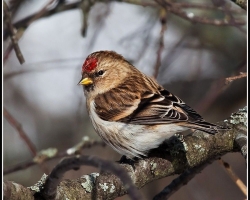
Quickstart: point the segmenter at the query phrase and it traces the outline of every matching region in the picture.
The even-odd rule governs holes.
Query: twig
[[[242,32],[245,34],[246,34],[246,30],[242,27],[236,24],[235,25],[235,20],[232,12],[231,11],[230,7],[232,7],[224,0],[219,0],[221,1],[216,0],[212,0],[213,4],[218,7],[221,7],[224,11],[225,18],[228,18],[231,23]]]
[[[104,170],[112,172],[112,173],[120,178],[128,192],[128,193],[133,200],[141,200],[142,198],[139,192],[133,183],[131,179],[123,168],[117,164],[110,161],[105,160],[92,156],[87,156],[83,155],[81,156],[77,156],[70,158],[66,158],[63,160],[55,167],[47,178],[42,191],[41,192],[42,197],[46,199],[51,200],[55,198],[56,196],[57,191],[57,187],[61,180],[65,172],[74,169],[74,170],[78,169],[83,165],[85,165],[94,166]]]
[[[26,169],[29,167],[39,164],[47,162],[51,160],[60,158],[76,154],[79,154],[81,150],[95,146],[105,146],[106,144],[102,141],[93,140],[89,140],[87,141],[83,139],[80,143],[76,144],[75,147],[70,148],[63,152],[56,153],[52,156],[45,155],[44,153],[41,153],[48,150],[43,150],[37,153],[37,156],[35,157],[31,160],[26,162],[20,163],[14,166],[4,169],[3,174],[5,175],[21,170]]]
[[[9,8],[13,16],[14,16],[16,12],[19,8],[21,5],[22,4],[23,4],[25,0],[9,0]]]
[[[18,122],[17,121],[4,107],[4,116],[9,123],[16,129],[19,134],[19,135],[27,145],[29,149],[33,156],[36,156],[36,148],[35,146],[29,138],[22,128],[21,124]]]
[[[14,49],[17,57],[21,65],[22,64],[25,62],[25,61],[18,44],[17,39],[15,35],[14,27],[13,26],[11,20],[11,15],[9,11],[9,9],[5,1],[3,1],[4,5],[4,11],[5,23],[6,23],[10,33],[10,36],[12,43]]]
[[[202,3],[185,2],[172,2],[176,7],[183,8],[193,8],[198,9],[213,10],[224,11],[224,9],[220,7],[215,7],[215,6],[204,3],[200,4]],[[132,4],[137,5],[143,6],[158,7],[158,4],[152,1],[138,0],[121,0],[118,2],[124,2]],[[240,9],[230,9],[230,12],[233,13],[243,13],[244,11]],[[234,1],[236,0],[231,0]]]
[[[52,3],[56,1],[57,0],[51,0],[37,13],[28,21],[27,25],[28,27],[31,23],[40,18],[47,12],[47,10]]]
[[[239,79],[247,77],[247,73],[243,72],[241,72],[240,75],[230,77],[226,78],[225,79],[225,84],[228,84],[233,81]]]
[[[48,7],[50,2],[43,7],[39,12],[26,17],[20,20],[13,24],[16,29],[20,29],[21,28],[25,29],[33,22],[35,18],[36,19],[52,15],[56,13],[59,13],[67,10],[74,9],[78,8],[78,7],[81,2],[81,1],[76,2],[68,4],[66,4],[60,3],[63,1],[58,1],[56,6],[52,7],[54,8],[48,9]],[[4,37],[6,37],[6,31],[5,29],[4,34],[5,32]]]
[[[87,33],[88,23],[89,13],[91,9],[92,6],[94,5],[95,1],[85,0],[87,1],[82,1],[79,7],[80,7],[80,8],[82,12],[83,18],[82,22],[83,20],[82,28],[81,32],[83,37],[85,37]]]
[[[124,2],[129,3],[135,5],[143,6],[143,7],[147,6],[154,7],[158,7],[158,5],[154,2],[151,0],[145,1],[147,0],[119,0],[119,2]]]
[[[173,4],[178,7],[183,8],[195,8],[195,9],[216,10],[224,12],[226,10],[222,7],[219,7],[207,4],[201,3],[203,4],[199,3],[185,2],[174,2]],[[244,13],[244,11],[240,9],[230,9],[229,11],[233,14],[239,14]]]
[[[166,26],[167,18],[166,20],[167,14],[167,13],[165,9],[161,9],[160,12],[161,29],[160,33],[159,46],[157,53],[157,57],[155,67],[154,65],[155,72],[154,70],[154,75],[153,75],[155,79],[157,78],[159,70],[161,63],[161,58],[162,52],[164,48],[164,33],[167,27]]]
[[[195,177],[195,175],[199,173],[209,164],[211,163],[207,162],[204,164],[187,170],[178,177],[175,179],[159,193],[152,199],[155,200],[163,200],[167,199],[176,192],[183,186],[187,184],[190,180]]]
[[[205,95],[196,107],[195,109],[200,111],[201,113],[207,110],[209,107],[216,99],[221,93],[229,87],[229,85],[225,84],[225,79],[221,78],[222,79],[215,80],[212,84],[208,90]],[[240,62],[238,67],[237,65],[238,72],[241,71],[245,70],[246,65],[244,59],[241,63]]]
[[[10,43],[6,49],[4,53],[3,62],[5,63],[13,49],[14,46],[13,43]],[[20,41],[19,40],[22,36],[24,32],[24,29],[18,29],[15,35],[15,36],[16,41]]]
[[[219,159],[218,161],[223,167],[224,165],[224,168],[230,177],[235,183],[243,193],[246,197],[247,195],[247,190],[246,186],[233,171],[229,164],[223,160],[221,159]]]
[[[37,163],[31,160],[32,161],[28,161],[26,162],[20,163],[16,165],[3,170],[3,175],[5,175],[15,172],[26,169],[37,164]]]
[[[189,21],[193,23],[197,23],[213,25],[218,26],[227,26],[246,25],[246,22],[243,20],[234,20],[234,22],[229,21],[226,19],[221,20],[213,19],[208,19],[210,18],[196,16],[192,13],[187,13],[179,8],[179,7],[174,5],[174,3],[168,1],[160,0],[154,0],[167,10],[180,17]]]
[[[34,17],[30,18],[26,25],[26,27],[28,26],[34,21],[38,19],[43,16],[46,12],[48,8],[55,0],[50,0],[39,12],[32,16]],[[10,44],[7,48],[4,54],[4,62],[6,61],[8,57],[14,46],[14,44]],[[24,28],[19,28],[17,31],[16,35],[15,36],[16,41],[18,41],[22,36],[25,30]]]

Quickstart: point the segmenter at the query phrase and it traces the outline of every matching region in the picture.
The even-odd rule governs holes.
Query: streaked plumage
[[[212,134],[217,133],[218,126],[207,122],[195,111],[187,105],[180,99],[166,90],[154,80],[142,73],[120,55],[112,51],[101,51],[90,54],[87,58],[82,68],[82,80],[78,83],[84,85],[84,91],[87,101],[88,112],[95,129],[102,139],[120,153],[130,158],[137,157],[146,156],[149,150],[156,148],[165,140],[172,136],[175,133],[189,129],[197,129]]]

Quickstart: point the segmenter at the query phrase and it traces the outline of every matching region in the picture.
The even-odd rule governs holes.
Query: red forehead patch
[[[92,57],[93,58],[89,57],[91,58],[87,58],[84,63],[82,67],[82,72],[90,72],[97,67],[97,61],[98,61],[97,59]]]

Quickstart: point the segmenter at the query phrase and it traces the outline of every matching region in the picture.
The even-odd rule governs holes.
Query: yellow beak
[[[85,86],[89,85],[93,83],[92,79],[91,79],[87,77],[88,78],[85,78],[81,79],[79,83],[77,84],[80,85],[85,85]]]

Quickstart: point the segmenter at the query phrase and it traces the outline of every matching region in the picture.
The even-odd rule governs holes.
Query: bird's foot
[[[138,160],[138,158],[136,158],[136,157],[132,159],[128,158],[124,155],[123,155],[119,161],[118,162],[118,163],[123,164],[128,164],[132,166],[135,171],[135,165]]]
[[[183,134],[177,133],[174,134],[174,135],[179,141],[183,143],[184,142],[184,138]]]

